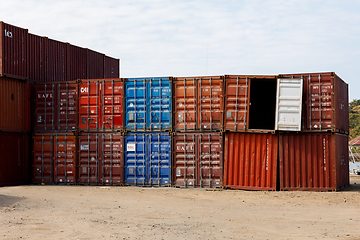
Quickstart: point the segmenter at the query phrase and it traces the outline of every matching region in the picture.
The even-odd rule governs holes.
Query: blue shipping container
[[[124,137],[125,143],[125,183],[143,186],[146,185],[171,185],[171,137],[166,133],[129,133]]]
[[[159,78],[130,78],[125,80],[125,100],[126,128],[127,131],[170,131],[172,128],[172,85],[170,77],[161,77]]]

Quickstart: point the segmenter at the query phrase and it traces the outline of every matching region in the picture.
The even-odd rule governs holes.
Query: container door
[[[40,132],[55,130],[57,122],[56,121],[56,84],[40,84],[35,86],[35,120],[34,127],[35,131]]]
[[[170,136],[167,134],[154,133],[148,135],[148,142],[147,146],[148,150],[147,150],[149,158],[149,166],[148,171],[149,169],[148,175],[149,179],[148,183],[151,185],[170,185],[171,179],[171,167],[170,169],[171,161],[171,145]]]
[[[126,129],[129,131],[141,131],[146,129],[146,110],[147,112],[146,105],[147,105],[146,100],[146,79],[127,79],[125,83],[126,98],[125,102],[126,122]]]
[[[303,82],[303,78],[278,78],[277,83],[277,99],[276,113],[275,130],[288,131],[301,131],[301,120],[302,102]]]
[[[206,187],[213,188],[222,187],[222,158],[223,154],[222,141],[222,134],[217,133],[217,134],[211,133],[213,134],[203,134],[199,135],[198,140],[198,151],[199,151],[198,155],[199,162],[198,160],[199,168],[199,177],[197,185],[201,187]]]
[[[146,142],[146,133],[138,134],[136,133],[125,136],[125,183],[129,184],[140,185],[145,185],[147,181],[146,176],[147,169]]]
[[[167,78],[163,79],[162,78],[158,79],[148,79],[148,109],[147,113],[148,115],[147,128],[151,131],[162,131],[171,130],[172,124],[172,114],[171,110],[172,94],[172,90],[171,81]]]
[[[67,131],[71,132],[76,130],[77,126],[77,113],[78,115],[77,106],[77,97],[78,93],[77,88],[77,83],[59,83],[57,86],[58,95],[57,97],[58,103],[57,109],[58,113],[57,115],[58,117],[57,122],[58,120],[57,128],[58,130]]]
[[[174,162],[174,170],[173,172],[174,176],[173,180],[175,186],[184,187],[195,187],[197,183],[195,182],[198,178],[197,163],[197,153],[196,149],[197,135],[188,133],[186,134],[178,134],[174,136],[174,143],[173,150],[174,158],[173,156]]]
[[[122,130],[123,126],[123,81],[110,80],[112,81],[102,81],[102,94],[101,98],[102,104],[101,111],[102,109],[101,119],[102,117],[102,129],[106,131],[107,130],[118,131]]]
[[[123,183],[123,171],[124,167],[123,156],[123,136],[116,134],[112,134],[102,134],[102,154],[101,175],[100,180],[101,184],[106,185],[119,185]]]
[[[78,137],[79,139],[79,169],[78,167],[79,175],[79,183],[87,185],[98,185],[99,181],[99,166],[100,156],[99,141],[102,139],[99,139],[99,134],[85,134]]]
[[[74,184],[76,181],[76,137],[73,135],[60,135],[56,134],[54,137],[54,183],[69,183]]]
[[[52,184],[53,182],[53,136],[40,134],[35,136],[34,137],[33,154],[34,152],[33,165],[33,183],[37,183]]]
[[[92,82],[86,81],[87,82],[80,83],[79,86],[79,126],[80,130],[98,130],[100,127],[99,121],[100,121],[99,99],[100,91],[99,82],[97,81]]]

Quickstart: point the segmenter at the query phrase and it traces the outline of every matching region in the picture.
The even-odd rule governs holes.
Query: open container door
[[[276,117],[275,126],[275,130],[286,131],[301,131],[301,122],[302,102],[303,82],[303,78],[278,78],[277,80]]]

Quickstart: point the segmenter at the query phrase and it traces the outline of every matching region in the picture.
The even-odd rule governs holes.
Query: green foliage
[[[350,139],[353,139],[360,135],[360,99],[358,100],[354,100],[349,103],[349,119],[350,135]]]

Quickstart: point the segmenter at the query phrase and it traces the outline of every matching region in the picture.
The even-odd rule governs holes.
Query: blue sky
[[[360,99],[360,31],[360,1],[307,0],[297,1],[273,0],[201,1],[175,1],[155,0],[151,1],[131,0],[84,1],[76,0],[53,1],[49,0],[1,0],[0,20],[27,29],[32,33],[96,50],[110,56],[121,59],[121,77],[180,76],[191,76],[237,74],[270,74],[308,72],[336,72],[349,86],[349,100]]]

